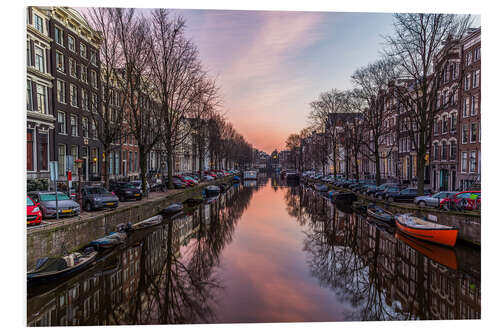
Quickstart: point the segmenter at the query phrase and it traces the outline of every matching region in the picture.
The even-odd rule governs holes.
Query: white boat
[[[253,170],[246,170],[248,171],[244,171],[243,178],[246,179],[251,179],[256,180],[257,178],[257,171]]]

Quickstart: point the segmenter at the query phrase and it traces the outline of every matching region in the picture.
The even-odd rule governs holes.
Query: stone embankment
[[[151,217],[158,214],[160,210],[173,203],[182,202],[188,198],[193,197],[200,196],[203,188],[209,184],[203,183],[194,187],[183,190],[170,191],[161,196],[148,200],[143,200],[133,204],[120,206],[114,210],[101,211],[77,218],[64,219],[38,227],[27,229],[27,266],[29,270],[34,266],[38,258],[48,256],[59,256],[67,252],[75,251],[87,245],[90,241],[104,236],[115,230],[118,224],[130,222],[135,223]],[[215,184],[230,182],[231,176],[210,182],[210,184]]]

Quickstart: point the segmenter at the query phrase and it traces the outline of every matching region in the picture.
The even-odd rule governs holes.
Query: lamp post
[[[78,181],[79,179],[78,186],[78,202],[80,203],[80,207],[82,207],[83,201],[82,203],[81,186],[81,180],[82,168],[83,160],[79,159],[78,159],[74,161],[76,163],[78,170]]]

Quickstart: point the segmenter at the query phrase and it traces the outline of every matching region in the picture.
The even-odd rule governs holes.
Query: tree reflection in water
[[[317,278],[321,286],[326,287],[336,294],[339,300],[351,304],[352,310],[344,314],[346,320],[398,320],[421,319],[469,319],[480,318],[480,298],[479,277],[466,269],[456,271],[428,258],[395,237],[385,229],[379,228],[361,216],[344,212],[311,189],[302,186],[288,189],[285,197],[288,213],[297,219],[299,224],[306,227],[304,245],[312,275]],[[472,257],[467,261],[473,261],[481,255],[478,251],[470,250],[465,256]]]

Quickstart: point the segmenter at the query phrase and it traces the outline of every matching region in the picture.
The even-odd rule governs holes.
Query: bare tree
[[[346,99],[344,105],[345,113],[351,115],[344,120],[342,124],[345,143],[346,157],[346,173],[348,178],[348,164],[351,159],[354,167],[355,177],[359,182],[360,174],[359,158],[361,154],[361,149],[363,144],[365,124],[363,120],[363,116],[362,111],[364,107],[364,100],[352,91],[346,91]]]
[[[288,163],[292,163],[293,164],[295,169],[300,170],[302,170],[301,161],[301,138],[299,134],[294,133],[289,135],[285,143],[288,150],[290,151],[289,158],[286,162]]]
[[[461,39],[471,24],[471,15],[435,14],[394,14],[394,35],[385,36],[388,46],[386,53],[397,65],[402,75],[411,79],[411,84],[400,86],[395,90],[398,99],[405,109],[404,115],[406,119],[404,123],[416,148],[418,191],[422,195],[424,188],[424,174],[427,150],[430,145],[432,127],[436,113],[436,102],[440,85],[448,68],[448,59],[443,54],[451,51],[454,41]]]
[[[152,47],[151,70],[162,116],[161,131],[161,138],[166,149],[168,170],[168,187],[173,188],[172,178],[174,154],[177,147],[182,144],[191,133],[190,125],[186,120],[190,112],[195,109],[200,98],[205,93],[202,88],[206,87],[201,84],[205,78],[205,74],[202,70],[201,64],[198,58],[198,52],[196,46],[184,36],[185,20],[181,17],[171,18],[169,12],[165,9],[157,9],[152,12],[152,26],[151,43]]]
[[[352,81],[356,88],[353,93],[359,98],[364,100],[366,107],[363,113],[363,118],[366,131],[368,131],[368,140],[364,141],[363,146],[366,152],[365,156],[375,164],[376,172],[376,184],[380,186],[381,180],[381,173],[380,169],[381,153],[380,147],[383,137],[389,134],[391,129],[388,127],[384,126],[384,122],[387,118],[387,113],[385,109],[385,92],[389,89],[389,84],[397,79],[398,73],[395,69],[395,62],[389,58],[384,58],[373,63],[361,68],[357,69],[351,77]]]

